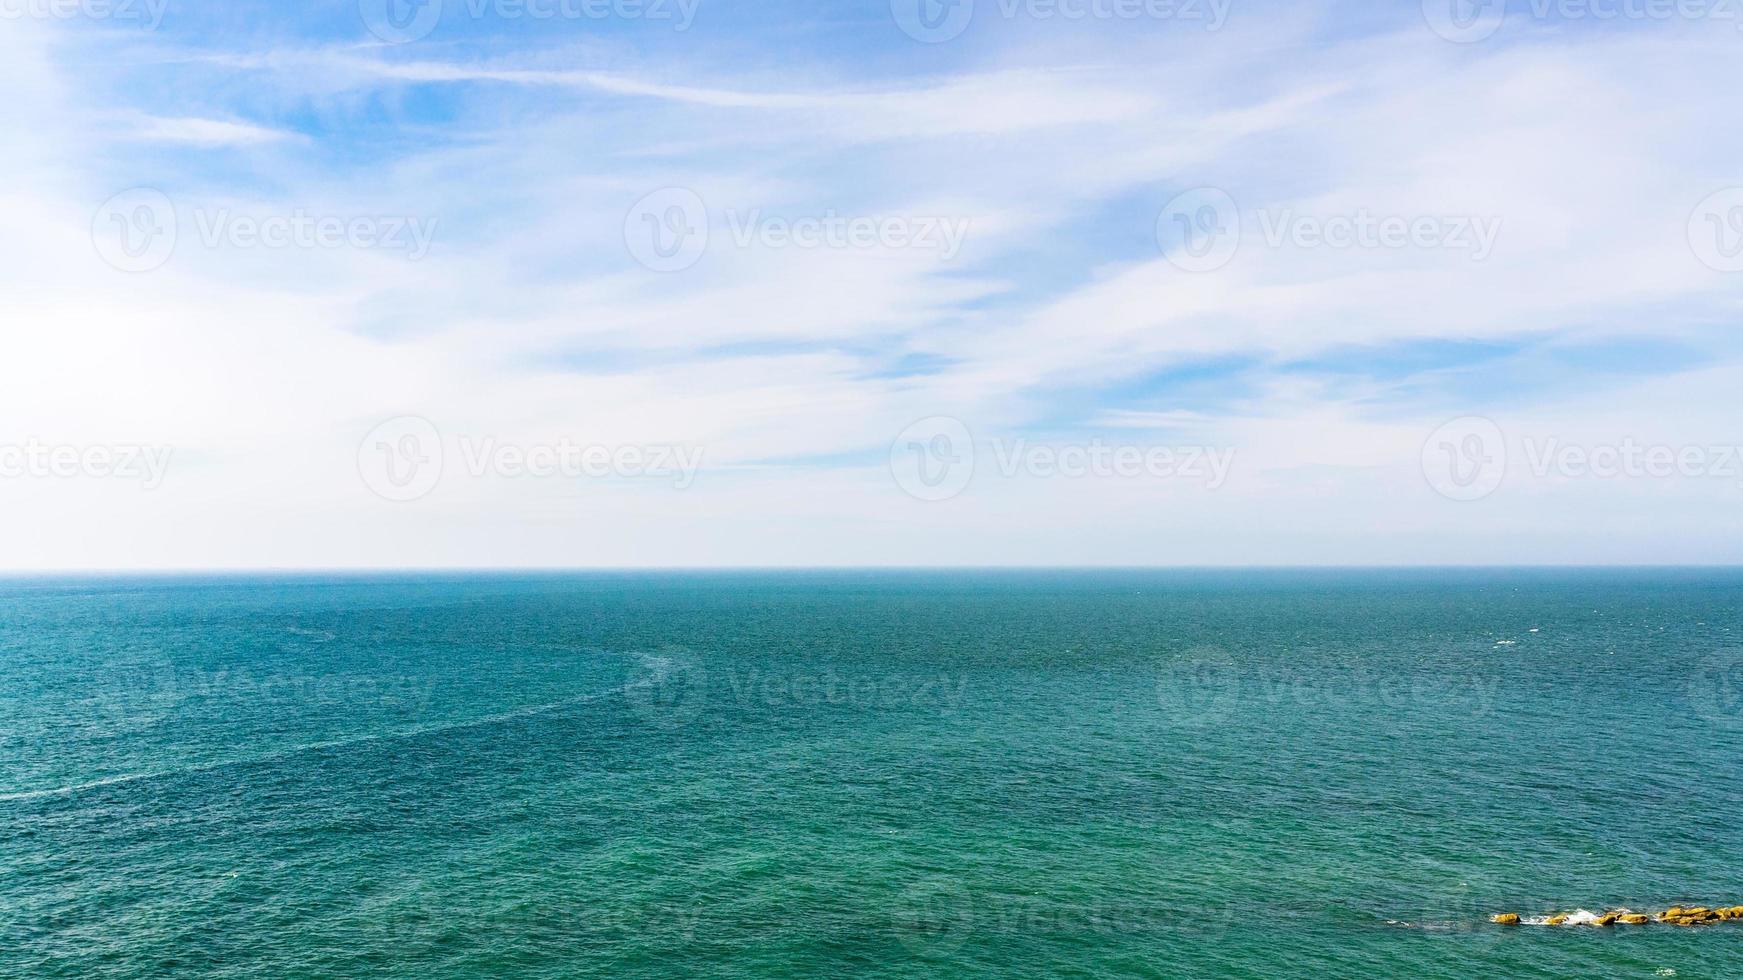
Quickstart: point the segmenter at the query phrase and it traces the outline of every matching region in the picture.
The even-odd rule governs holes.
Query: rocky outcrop
[[[1541,918],[1533,917],[1527,918],[1515,913],[1502,913],[1491,917],[1492,922],[1505,925],[1583,926],[1610,927],[1621,925],[1631,926],[1658,923],[1683,927],[1704,926],[1727,922],[1743,922],[1743,906],[1674,906],[1656,914],[1641,913],[1622,908],[1596,913],[1584,910],[1565,913],[1554,913]]]

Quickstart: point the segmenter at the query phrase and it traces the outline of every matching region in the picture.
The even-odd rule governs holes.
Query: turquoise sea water
[[[0,977],[95,977],[1182,976],[1743,976],[1743,925],[1572,930],[1489,926],[1488,914],[1743,901],[1743,572],[1703,571],[1177,572],[587,574],[520,576],[65,579],[0,581]]]

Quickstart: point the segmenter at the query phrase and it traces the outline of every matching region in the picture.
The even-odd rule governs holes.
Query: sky
[[[1403,4],[1142,0],[0,0],[0,570],[752,566],[1727,564],[1742,562],[1743,222],[1743,6],[1717,0],[1428,0]]]

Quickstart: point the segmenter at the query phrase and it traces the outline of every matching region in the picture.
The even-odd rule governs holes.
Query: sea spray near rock
[[[1538,916],[1526,916],[1512,912],[1496,913],[1489,918],[1492,923],[1505,926],[1527,925],[1557,927],[1635,925],[1657,923],[1681,926],[1702,926],[1736,921],[1743,922],[1743,905],[1720,907],[1694,906],[1673,906],[1657,914],[1642,913],[1623,908],[1597,913],[1583,909]]]

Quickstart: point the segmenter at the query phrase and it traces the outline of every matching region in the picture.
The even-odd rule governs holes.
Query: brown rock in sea
[[[1635,925],[1648,923],[1650,921],[1647,915],[1635,913],[1625,914],[1620,916],[1619,921],[1625,924]]]
[[[1520,916],[1515,913],[1502,913],[1492,916],[1491,921],[1497,924],[1506,925],[1520,925]]]

